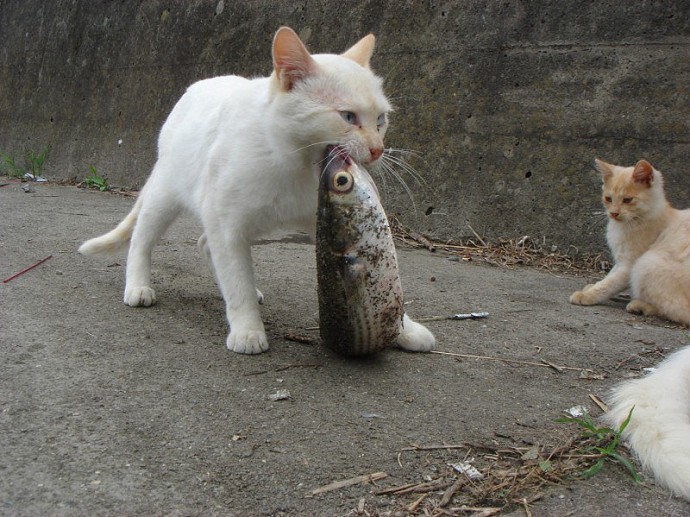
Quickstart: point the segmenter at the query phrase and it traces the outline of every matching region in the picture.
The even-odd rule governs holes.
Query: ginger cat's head
[[[340,55],[324,54],[311,55],[295,32],[286,27],[281,27],[274,36],[273,49],[272,101],[285,133],[293,138],[296,149],[312,147],[319,156],[328,144],[337,145],[345,149],[355,161],[368,166],[376,162],[384,152],[383,140],[388,124],[388,112],[392,109],[383,91],[382,80],[371,71],[369,63],[374,47],[375,39],[373,35],[366,36],[344,53]]]
[[[599,159],[595,159],[595,166],[602,176],[603,184],[603,203],[607,211],[610,220],[622,222],[642,221],[661,213],[667,205],[664,192],[662,175],[648,161],[641,159],[635,166],[625,167],[610,164]]]

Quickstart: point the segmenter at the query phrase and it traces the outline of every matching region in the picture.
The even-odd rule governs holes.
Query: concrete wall
[[[678,204],[690,205],[690,2],[549,1],[324,1],[83,0],[0,0],[0,150],[15,152],[52,146],[45,173],[52,178],[86,177],[90,163],[114,185],[141,186],[154,160],[158,128],[189,82],[219,74],[267,75],[270,71],[270,43],[275,29],[283,23],[294,27],[314,52],[340,52],[368,32],[376,33],[378,46],[372,66],[386,78],[387,90],[397,108],[386,144],[415,151],[421,155],[410,162],[427,181],[423,186],[406,177],[415,192],[416,211],[404,191],[388,184],[386,206],[407,224],[438,237],[457,238],[471,235],[468,225],[488,239],[528,235],[565,250],[595,251],[603,245],[603,221],[591,214],[599,205],[599,179],[590,167],[594,156],[629,165],[644,156],[666,173],[671,198]]]

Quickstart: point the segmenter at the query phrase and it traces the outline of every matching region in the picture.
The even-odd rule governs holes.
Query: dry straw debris
[[[407,515],[444,516],[488,516],[522,508],[526,515],[531,515],[530,505],[543,497],[542,490],[565,483],[581,476],[604,456],[595,449],[598,443],[595,438],[579,435],[567,439],[560,445],[551,447],[536,445],[528,447],[516,447],[500,445],[412,445],[401,450],[401,454],[412,454],[418,456],[414,459],[430,461],[429,454],[438,454],[437,462],[445,461],[447,467],[443,473],[434,479],[394,486],[382,487],[374,491],[374,495],[400,498],[399,505],[404,507]],[[446,460],[451,452],[455,456],[459,451],[464,454],[462,465],[470,465],[475,471],[464,469]]]
[[[441,241],[432,239],[404,226],[394,217],[390,221],[394,236],[398,241],[414,248],[423,248],[433,252],[440,250],[458,258],[463,261],[473,261],[479,259],[491,264],[506,267],[529,266],[555,273],[565,273],[576,276],[590,276],[604,273],[613,267],[604,254],[581,256],[571,256],[553,251],[544,250],[543,244],[528,236],[512,239],[501,239],[494,243],[488,242],[470,228],[474,236],[466,239],[462,242],[451,240]]]

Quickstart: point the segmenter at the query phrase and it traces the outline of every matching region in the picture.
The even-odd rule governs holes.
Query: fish
[[[329,147],[319,181],[316,238],[316,253],[320,332],[323,345],[341,355],[356,356],[376,353],[394,344],[401,331],[404,314],[403,295],[396,252],[390,225],[380,201],[378,190],[368,171],[353,161],[343,148]]]

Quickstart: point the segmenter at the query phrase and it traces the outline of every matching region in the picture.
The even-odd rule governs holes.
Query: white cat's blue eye
[[[386,115],[384,114],[380,114],[377,120],[377,127],[379,127],[379,128],[385,125],[386,123]]]
[[[340,111],[340,114],[344,121],[348,123],[348,124],[355,125],[357,124],[357,117],[355,113],[350,111]]]

